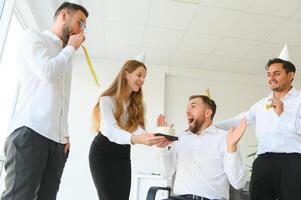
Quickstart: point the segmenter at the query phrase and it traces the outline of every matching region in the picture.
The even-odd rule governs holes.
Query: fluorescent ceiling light
[[[200,0],[173,0],[176,1],[186,3],[195,4],[199,4],[200,2]]]

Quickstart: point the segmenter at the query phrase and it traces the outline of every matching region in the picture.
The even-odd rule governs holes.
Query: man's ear
[[[211,109],[206,109],[205,115],[206,117],[210,117],[211,119],[212,111]]]
[[[294,79],[295,73],[293,72],[289,72],[288,75],[290,81],[292,82]]]
[[[63,20],[65,21],[67,18],[68,14],[69,14],[67,9],[62,9],[64,10],[61,10],[60,14]]]

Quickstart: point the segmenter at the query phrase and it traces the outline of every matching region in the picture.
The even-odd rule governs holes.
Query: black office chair
[[[170,187],[150,187],[150,189],[148,191],[147,195],[146,200],[155,200],[156,195],[158,190],[163,190],[168,191],[168,197],[170,197],[171,189]]]
[[[240,190],[238,190],[234,189],[231,185],[230,190],[230,199],[228,200],[250,200],[249,192],[242,189]],[[147,195],[146,200],[155,200],[156,195],[158,190],[167,190],[168,192],[168,197],[170,197],[171,189],[170,187],[151,187],[148,191]]]

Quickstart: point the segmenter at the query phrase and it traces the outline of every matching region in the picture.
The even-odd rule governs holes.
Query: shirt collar
[[[44,33],[48,36],[62,48],[63,44],[63,41],[55,34],[51,31],[45,30]]]
[[[289,91],[283,98],[283,99],[288,97],[289,96],[297,96],[298,94],[298,93],[295,87],[292,87]],[[270,100],[273,96],[273,92],[271,92],[268,96],[268,97]]]
[[[211,124],[211,125],[202,131],[200,135],[198,135],[194,133],[192,133],[189,129],[188,132],[189,134],[193,134],[197,136],[201,136],[205,134],[213,134],[217,132],[217,128],[213,125],[215,124]]]

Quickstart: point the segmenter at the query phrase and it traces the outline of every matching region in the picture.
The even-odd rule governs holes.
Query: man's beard
[[[69,28],[68,25],[64,24],[62,28],[62,32],[63,36],[62,35],[63,39],[62,37],[63,45],[64,48],[67,44],[69,40],[70,36]]]
[[[204,122],[200,120],[196,120],[196,118],[193,123],[190,125],[189,124],[189,129],[192,133],[196,133],[199,131],[202,126]]]

